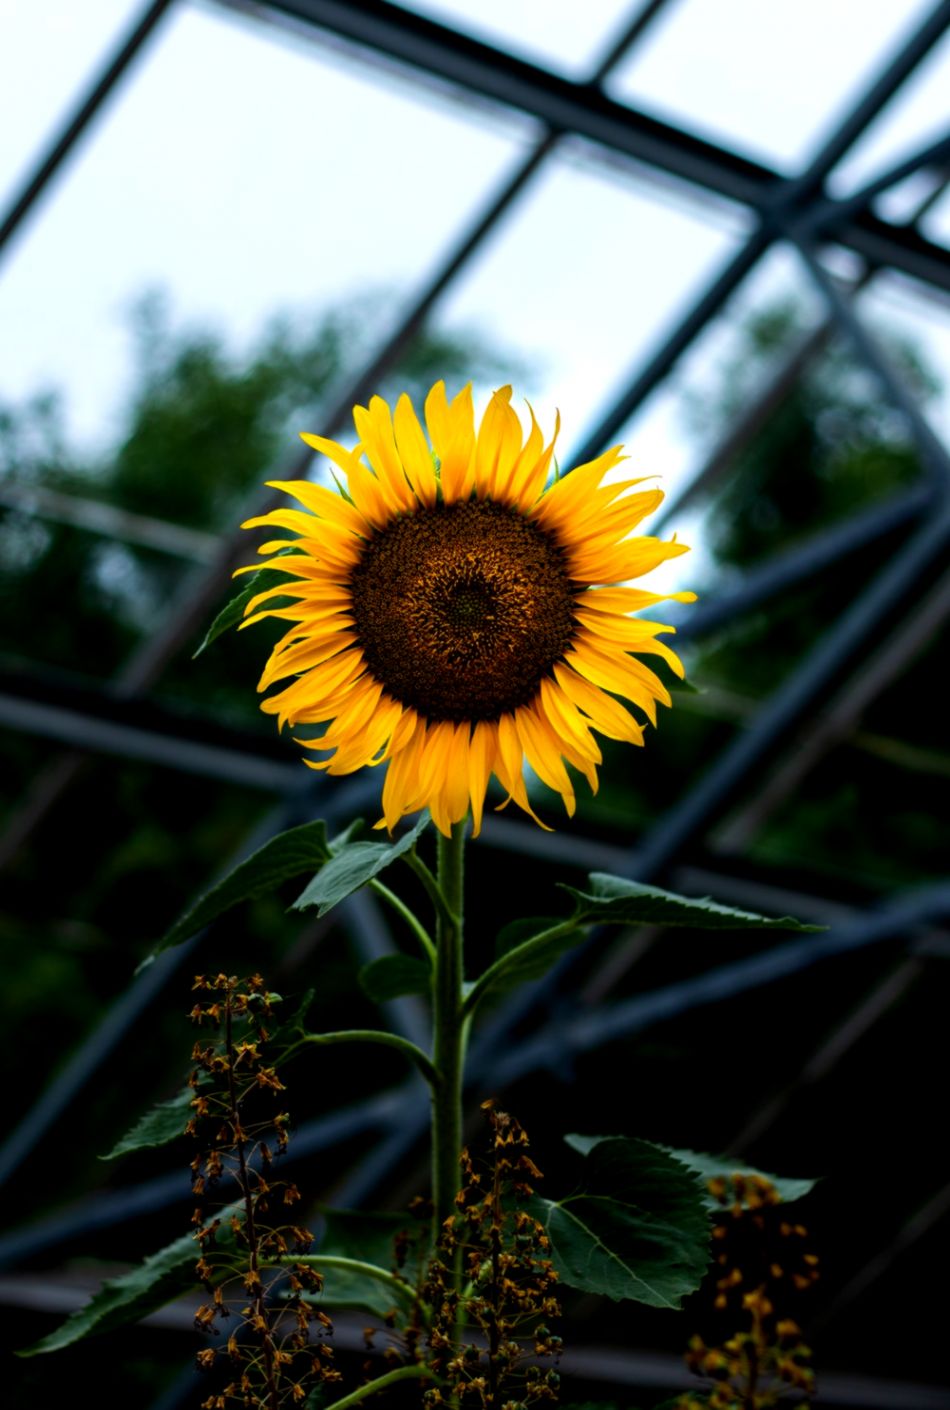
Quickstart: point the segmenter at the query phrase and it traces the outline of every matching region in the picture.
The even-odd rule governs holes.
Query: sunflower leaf
[[[783,1203],[792,1203],[808,1194],[817,1182],[815,1178],[797,1178],[777,1176],[732,1157],[711,1155],[707,1153],[669,1147],[657,1143],[657,1147],[689,1167],[705,1182],[715,1177],[732,1175],[757,1176],[768,1180],[775,1188]],[[623,1137],[590,1136],[571,1133],[564,1137],[565,1143],[582,1156],[588,1156],[594,1148],[607,1141],[628,1139]],[[703,1197],[708,1209],[719,1209],[718,1203],[706,1190]]]
[[[530,1212],[543,1224],[550,1239],[552,1260],[563,1282],[579,1290],[603,1294],[615,1300],[632,1300],[656,1307],[679,1308],[683,1298],[698,1288],[709,1262],[711,1229],[702,1183],[693,1169],[662,1147],[641,1139],[607,1138],[596,1142],[585,1158],[581,1192],[557,1203],[534,1196],[529,1205]]]
[[[186,1086],[173,1097],[154,1106],[140,1117],[135,1123],[107,1154],[100,1156],[101,1160],[112,1160],[137,1150],[163,1146],[185,1134],[185,1127],[190,1117],[192,1104],[195,1098],[195,1090],[190,1086]]]
[[[65,1322],[39,1341],[19,1351],[18,1356],[28,1357],[58,1350],[93,1335],[107,1332],[140,1319],[196,1285],[195,1263],[198,1251],[193,1233],[182,1236],[129,1271],[104,1282],[88,1303],[72,1312]]]
[[[562,883],[558,884],[574,898],[575,908],[572,919],[579,924],[647,924],[704,929],[754,929],[817,932],[827,927],[803,923],[789,916],[775,918],[722,905],[708,897],[691,898],[606,873],[594,873],[589,876],[590,891],[583,891]]]
[[[139,968],[145,968],[160,952],[183,942],[212,921],[241,902],[269,894],[287,879],[305,874],[328,860],[337,848],[346,846],[352,829],[331,842],[327,839],[325,822],[318,820],[288,830],[274,837],[242,862],[179,918]]]
[[[268,566],[264,566],[249,578],[240,592],[235,595],[215,617],[201,642],[193,654],[192,659],[196,659],[222,634],[238,624],[244,618],[246,605],[256,594],[287,581],[287,570],[281,570]],[[294,599],[275,598],[270,606],[289,606]],[[293,552],[292,547],[278,551],[273,557],[278,558]]]
[[[292,909],[305,909],[312,906],[318,906],[318,915],[322,916],[347,897],[370,881],[393,862],[411,850],[430,820],[428,812],[424,812],[417,823],[396,842],[380,843],[365,841],[348,842],[337,850],[331,859],[321,868],[301,894],[292,904]]]
[[[393,954],[383,956],[361,968],[358,975],[359,983],[367,997],[376,1002],[383,1002],[409,994],[428,994],[431,986],[431,968],[424,960],[409,955]]]
[[[729,1157],[717,1156],[685,1149],[668,1148],[670,1154],[687,1164],[701,1176],[705,1182],[717,1176],[729,1176],[733,1174],[763,1177],[774,1187],[782,1203],[792,1203],[804,1197],[814,1188],[817,1182],[816,1178],[802,1177],[798,1178],[778,1176]],[[709,1209],[719,1209],[718,1203],[707,1191],[706,1199]]]

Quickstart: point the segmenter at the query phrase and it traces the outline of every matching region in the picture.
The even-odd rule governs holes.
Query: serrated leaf
[[[668,1148],[671,1155],[687,1164],[706,1181],[715,1177],[739,1174],[746,1176],[758,1176],[766,1179],[774,1186],[783,1203],[790,1203],[802,1198],[812,1190],[817,1182],[815,1178],[802,1177],[798,1178],[778,1176],[749,1165],[738,1159],[722,1156],[715,1156],[690,1150]],[[706,1198],[708,1207],[714,1209],[720,1208],[718,1203],[707,1191]]]
[[[88,1303],[74,1311],[62,1325],[36,1343],[18,1352],[22,1358],[59,1350],[89,1336],[107,1332],[141,1319],[197,1284],[195,1272],[198,1250],[193,1234],[186,1234],[126,1273],[106,1281]]]
[[[431,987],[431,968],[425,961],[408,955],[394,954],[381,957],[359,970],[358,980],[365,994],[375,1002],[382,1002],[409,994],[428,994]]]
[[[330,859],[337,845],[345,845],[345,841],[328,841],[325,822],[317,820],[288,830],[272,838],[235,868],[176,921],[143,964],[148,964],[159,953],[184,941],[230,909],[242,902],[268,894],[289,878],[306,874]]]
[[[288,581],[288,574],[292,570],[280,570],[270,566],[263,566],[259,571],[245,580],[245,586],[232,598],[213,620],[201,643],[193,654],[192,659],[196,659],[222,634],[240,623],[244,616],[247,603],[258,593]],[[273,607],[290,605],[295,599],[274,598],[269,605]],[[294,548],[286,548],[275,553],[274,558],[284,557],[292,554]]]
[[[795,1178],[778,1176],[761,1170],[735,1158],[658,1145],[658,1147],[688,1166],[705,1182],[714,1177],[738,1174],[765,1178],[775,1187],[783,1202],[791,1203],[807,1195],[817,1183],[815,1178]],[[572,1133],[564,1137],[566,1144],[585,1157],[602,1142],[627,1138],[612,1136],[591,1136]],[[718,1203],[704,1188],[704,1200],[708,1209],[719,1209]]]
[[[348,842],[337,850],[331,860],[324,865],[293,904],[294,910],[317,906],[320,917],[373,878],[412,848],[429,822],[429,815],[425,811],[413,828],[394,843]]]
[[[575,909],[572,919],[582,924],[646,924],[703,929],[731,930],[748,929],[817,932],[827,928],[803,923],[791,917],[775,918],[722,905],[708,897],[691,898],[606,873],[594,873],[589,876],[590,890],[584,891],[559,883],[574,899]]]
[[[191,1086],[187,1086],[170,1099],[157,1104],[141,1117],[107,1154],[100,1156],[101,1160],[111,1160],[138,1150],[163,1146],[185,1134],[185,1126],[190,1118],[195,1092]]]
[[[608,1138],[593,1146],[584,1161],[583,1192],[557,1203],[533,1197],[530,1211],[543,1223],[551,1240],[552,1259],[563,1282],[584,1291],[601,1293],[615,1300],[629,1299],[657,1307],[678,1308],[685,1297],[699,1286],[709,1261],[710,1224],[704,1202],[704,1192],[695,1172],[660,1146],[638,1139]]]

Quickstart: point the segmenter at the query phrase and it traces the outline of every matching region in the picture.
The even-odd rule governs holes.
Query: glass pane
[[[788,171],[804,163],[827,131],[849,107],[903,35],[931,8],[925,0],[879,0],[871,6],[859,0],[842,0],[830,5],[818,0],[684,0],[666,9],[610,85],[615,96],[666,120],[686,124],[699,133]]]
[[[142,0],[84,0],[80,6],[72,0],[44,0],[41,6],[32,0],[0,0],[0,207],[19,187],[50,139],[142,10]]]
[[[129,305],[151,286],[169,289],[173,309],[190,323],[206,321],[236,341],[252,338],[275,309],[304,317],[356,294],[367,300],[367,340],[381,335],[394,300],[406,299],[518,154],[516,139],[419,90],[380,80],[379,70],[352,66],[324,50],[251,21],[186,8],[171,13],[149,52],[52,194],[10,253],[0,278],[0,327],[18,330],[0,343],[0,398],[21,397],[41,382],[65,386],[74,427],[93,438],[106,434],[129,359],[122,325]]]
[[[537,0],[481,0],[477,7],[460,0],[417,0],[404,6],[446,25],[467,32],[478,39],[514,53],[532,62],[571,76],[584,77],[593,70],[619,27],[632,12],[631,0],[589,0],[584,4],[554,4],[545,6],[542,21]]]

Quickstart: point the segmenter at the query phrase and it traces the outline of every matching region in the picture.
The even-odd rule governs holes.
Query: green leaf
[[[639,1139],[611,1138],[597,1141],[584,1160],[583,1192],[556,1203],[534,1197],[529,1209],[543,1223],[551,1240],[552,1259],[563,1282],[580,1290],[604,1294],[615,1300],[629,1299],[656,1307],[679,1308],[683,1298],[699,1286],[709,1261],[710,1226],[701,1184],[694,1171],[663,1148]]]
[[[425,961],[415,957],[399,954],[382,956],[359,970],[359,983],[368,997],[375,1002],[382,1002],[409,994],[427,994],[431,986],[431,968]]]
[[[817,1182],[815,1178],[795,1178],[778,1176],[761,1170],[735,1158],[716,1156],[684,1149],[668,1148],[670,1154],[687,1164],[700,1175],[705,1182],[717,1176],[729,1176],[735,1174],[763,1177],[773,1185],[784,1203],[790,1203],[802,1198],[812,1190]],[[718,1203],[707,1191],[706,1197],[707,1207],[714,1209],[720,1208]]]
[[[563,925],[563,918],[533,917],[512,921],[498,933],[495,948],[496,961],[511,956],[490,986],[493,991],[542,978],[561,955],[581,942],[586,937],[582,928],[555,936],[532,948],[522,956],[516,953],[518,949],[547,930]]]
[[[288,830],[274,837],[241,863],[175,922],[140,968],[149,963],[161,952],[184,941],[222,914],[240,903],[269,893],[289,878],[307,873],[328,860],[337,845],[347,845],[343,840],[328,841],[325,822],[318,820]]]
[[[387,1272],[395,1272],[395,1252],[397,1238],[410,1235],[410,1253],[405,1265],[400,1271],[410,1286],[402,1291],[369,1275],[348,1269],[330,1268],[325,1269],[321,1303],[332,1308],[355,1308],[383,1318],[396,1307],[398,1311],[408,1312],[414,1302],[412,1293],[421,1261],[428,1252],[428,1231],[406,1216],[387,1213],[367,1213],[333,1209],[324,1211],[326,1226],[319,1250],[314,1256],[314,1266],[319,1269],[321,1256],[340,1256],[372,1264]]]
[[[185,1134],[185,1127],[191,1115],[191,1107],[195,1097],[195,1090],[189,1084],[172,1098],[156,1105],[142,1116],[106,1155],[100,1156],[101,1160],[112,1160],[136,1150],[163,1146]]]
[[[324,915],[341,901],[370,881],[393,862],[412,848],[429,822],[429,815],[425,811],[413,828],[394,843],[379,843],[366,841],[348,842],[337,850],[331,860],[324,865],[293,904],[293,909],[304,909],[311,906],[318,906],[318,916]]]
[[[764,1177],[775,1187],[783,1202],[791,1203],[807,1195],[814,1187],[817,1182],[815,1178],[798,1178],[782,1177],[761,1170],[733,1157],[712,1155],[687,1149],[678,1149],[666,1146],[657,1146],[672,1156],[687,1165],[700,1176],[704,1183],[717,1176],[729,1176],[735,1174]],[[627,1138],[581,1135],[572,1133],[563,1138],[569,1146],[582,1155],[587,1155],[601,1142]],[[704,1190],[704,1197],[708,1208],[717,1209],[719,1204]]]
[[[73,1312],[62,1325],[36,1343],[18,1352],[22,1358],[58,1350],[94,1334],[104,1333],[140,1319],[196,1285],[195,1268],[198,1252],[194,1236],[189,1233],[181,1237],[128,1272],[106,1281],[88,1303]]]
[[[245,580],[245,585],[225,606],[214,619],[192,658],[196,659],[224,632],[239,624],[244,616],[246,605],[256,594],[287,581],[290,569],[280,570],[270,566],[265,566]],[[274,598],[268,605],[274,607],[290,605],[295,599]],[[292,547],[278,551],[274,559],[293,553]]]
[[[573,919],[580,924],[647,924],[704,929],[751,929],[817,932],[827,928],[803,923],[791,917],[773,918],[719,904],[708,897],[690,898],[609,874],[594,873],[589,876],[590,892],[581,891],[563,883],[558,884],[574,898],[575,908]]]

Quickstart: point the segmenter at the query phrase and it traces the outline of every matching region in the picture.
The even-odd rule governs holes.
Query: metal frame
[[[950,251],[921,235],[916,223],[891,223],[870,210],[875,197],[917,171],[934,173],[934,190],[916,218],[945,186],[950,157],[950,134],[899,161],[845,200],[832,200],[823,187],[830,172],[950,27],[950,0],[941,0],[889,61],[804,170],[792,178],[617,102],[604,93],[603,81],[663,9],[664,0],[641,4],[587,82],[576,83],[381,0],[233,0],[233,7],[357,50],[362,55],[541,122],[544,133],[449,249],[389,339],[318,416],[328,434],[341,429],[352,405],[373,390],[562,140],[578,137],[598,151],[688,187],[699,198],[737,204],[753,218],[752,232],[645,360],[632,369],[623,392],[582,439],[573,462],[598,454],[633,416],[777,241],[792,245],[825,305],[827,318],[809,334],[665,513],[664,521],[714,484],[832,336],[844,336],[904,419],[926,469],[920,484],[887,504],[866,510],[749,574],[742,586],[684,620],[680,635],[695,640],[853,552],[887,536],[903,538],[884,568],[684,798],[667,811],[636,851],[613,858],[613,869],[660,879],[688,862],[698,841],[847,673],[862,660],[888,612],[911,597],[950,543],[950,457],[859,315],[860,293],[882,268],[896,270],[943,296],[950,292]],[[0,722],[48,736],[83,752],[54,762],[7,840],[7,852],[65,795],[87,752],[100,750],[275,790],[285,798],[250,844],[305,814],[319,794],[274,752],[202,735],[140,701],[211,609],[238,551],[235,537],[213,544],[186,531],[60,504],[93,531],[143,535],[172,552],[195,552],[207,565],[189,575],[164,624],[99,697],[35,674],[10,683],[0,695]],[[725,1000],[827,957],[883,941],[917,944],[922,927],[950,912],[950,883],[834,927],[826,938],[790,943],[700,977],[597,1010],[595,1017],[572,1011],[568,965],[497,1013],[473,1050],[473,1082],[503,1083],[546,1064],[705,1003]],[[26,1159],[68,1101],[75,1099],[182,960],[181,950],[136,981],[0,1151],[0,1180]],[[370,1196],[392,1158],[410,1151],[425,1121],[416,1084],[412,1082],[311,1124],[296,1140],[295,1157],[374,1128],[382,1138],[348,1180],[350,1199]],[[169,0],[148,4],[38,163],[0,223],[0,256],[43,197],[173,3]],[[13,1260],[148,1210],[174,1196],[164,1177],[0,1240],[0,1258]],[[860,1294],[905,1246],[947,1212],[942,1190],[874,1264],[856,1274],[841,1300]],[[844,689],[837,722],[845,726],[903,663],[900,657],[889,671],[866,667],[857,684]],[[820,262],[820,243],[838,244],[860,257],[865,269],[850,292],[842,291]],[[377,954],[392,943],[378,916],[365,905],[351,924]],[[555,854],[559,843],[501,823],[504,845]],[[366,789],[358,781],[333,793],[331,809],[346,814]],[[885,1010],[896,988],[887,982],[867,1002],[865,1029]],[[559,1024],[514,1040],[556,997]],[[415,1031],[419,1014],[403,1003],[389,1017],[403,1032]],[[801,1080],[821,1071],[837,1049],[829,1040],[806,1067]],[[803,763],[811,767],[838,735],[827,729]],[[950,605],[943,591],[932,603],[930,626],[946,620]],[[310,454],[276,468],[279,479],[304,472]],[[37,513],[58,511],[48,498],[35,503]],[[921,960],[910,957],[897,973],[915,971]],[[782,1105],[752,1122],[778,1119]]]

